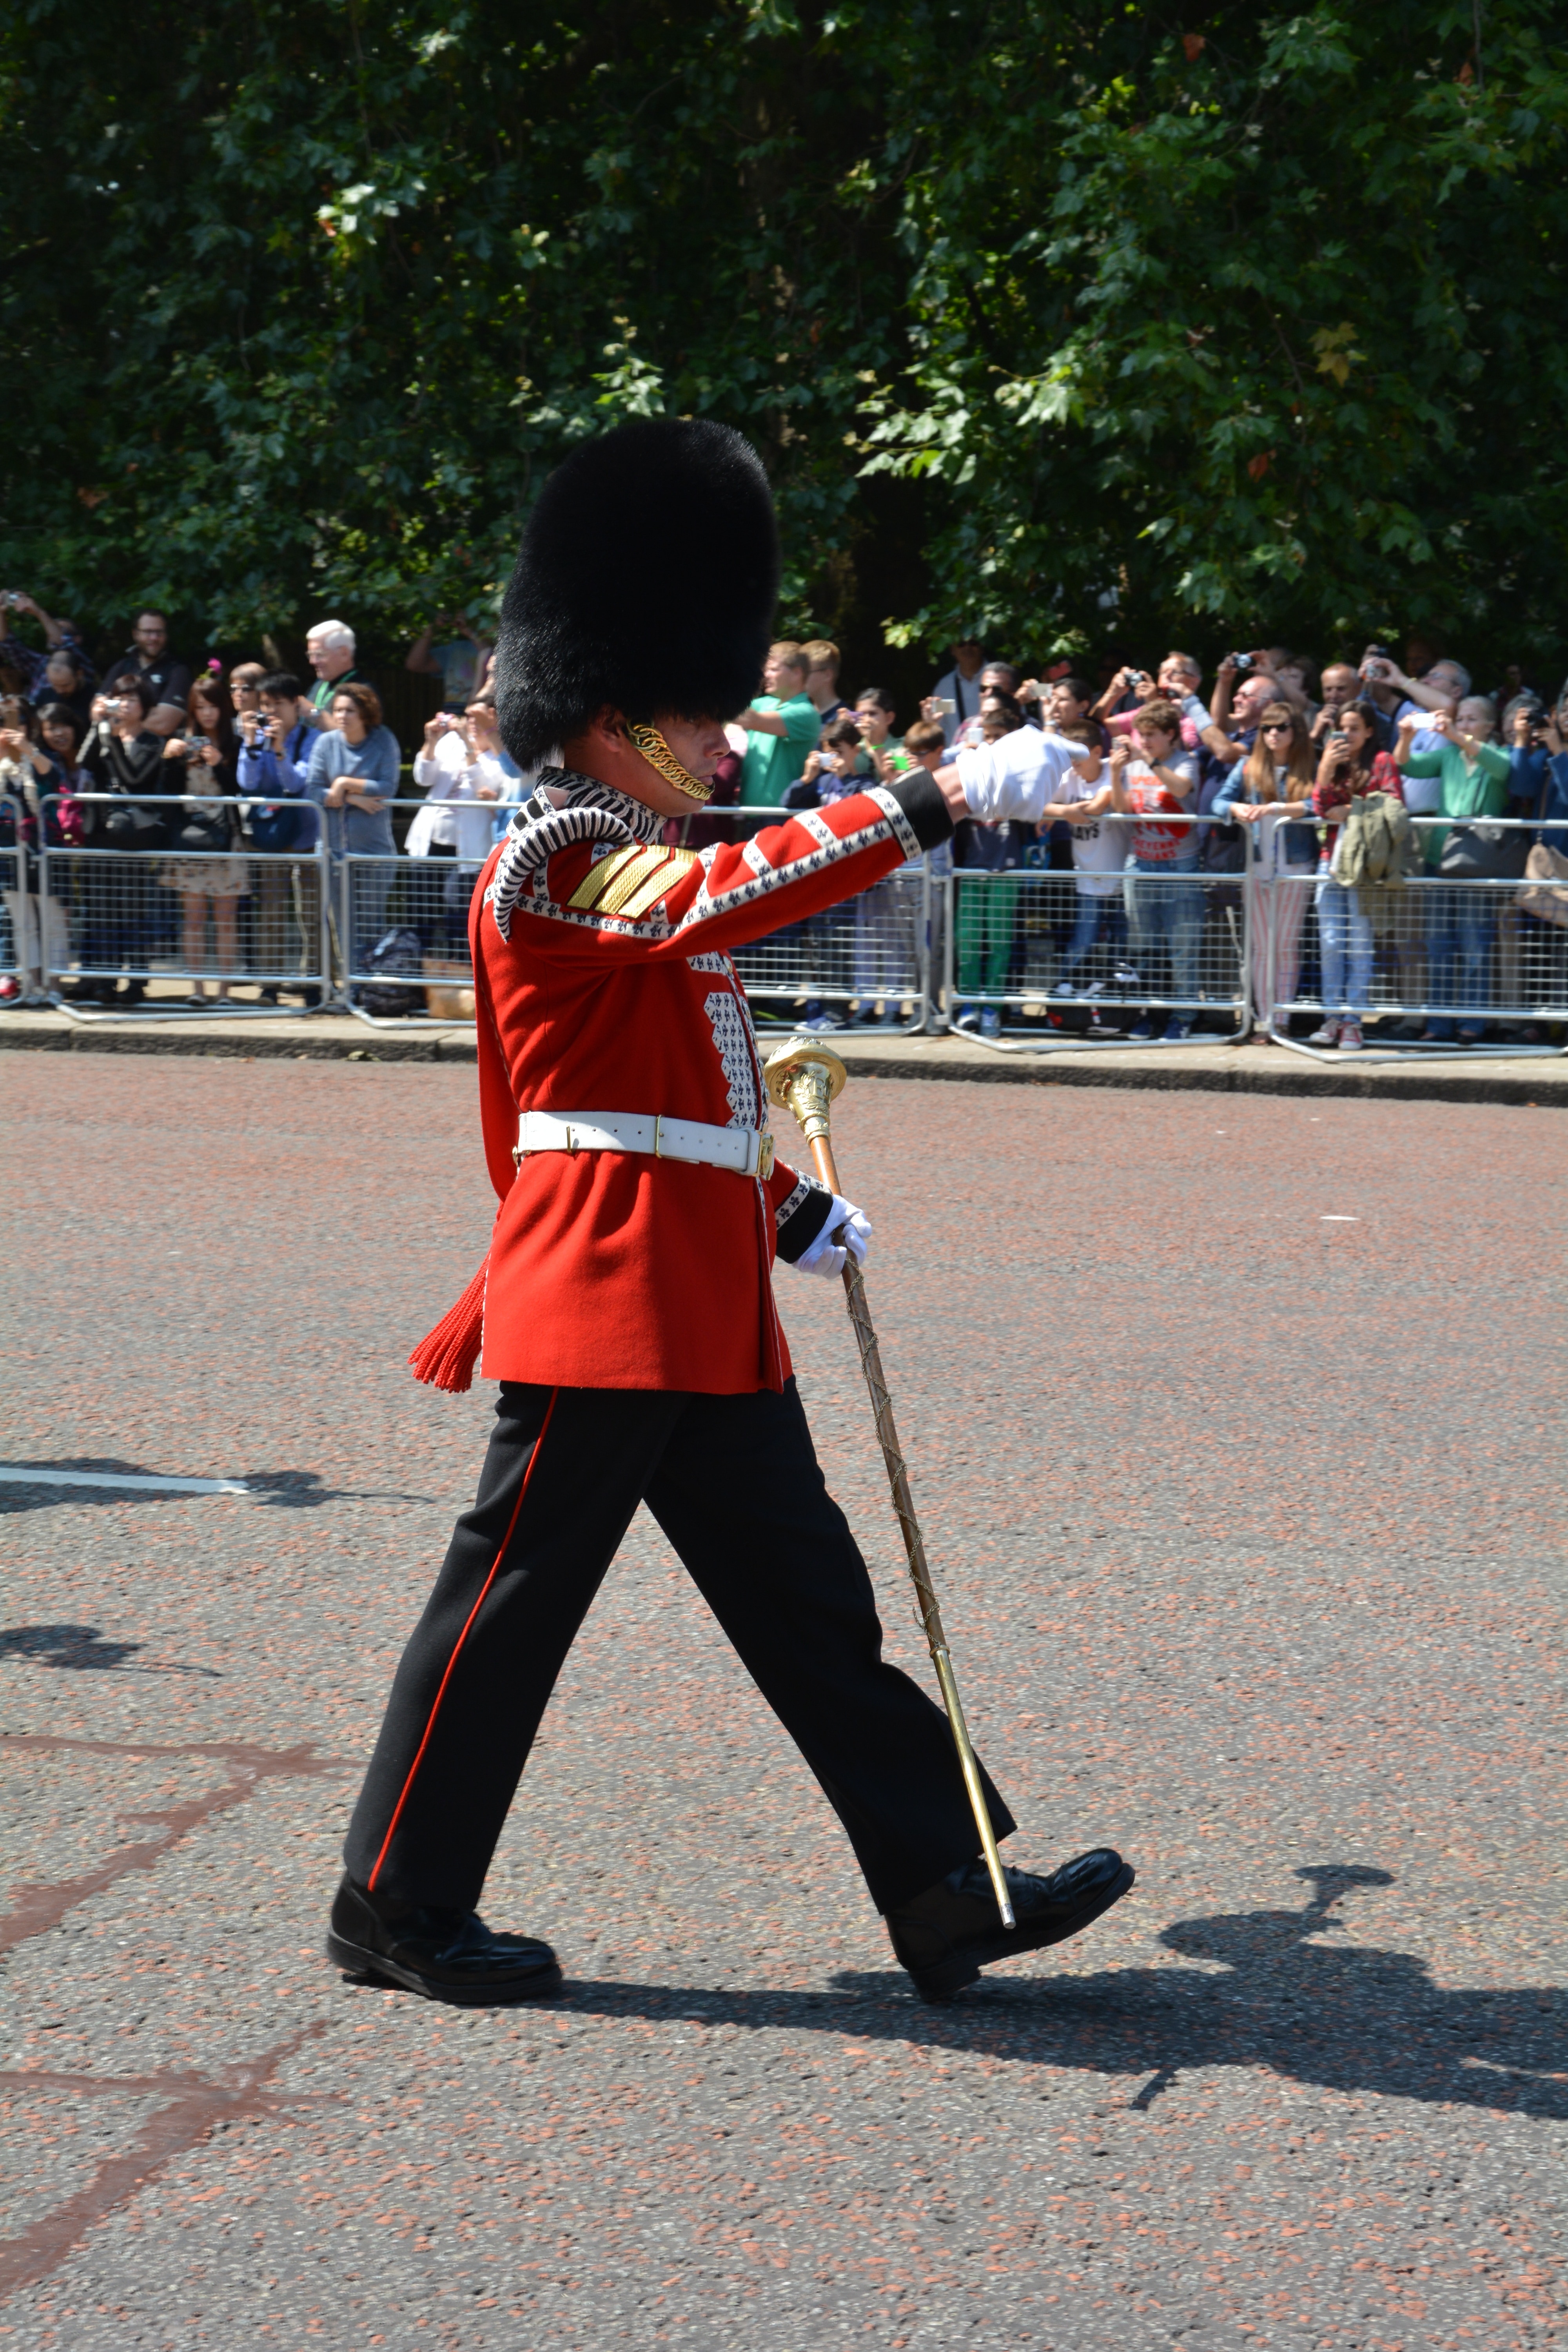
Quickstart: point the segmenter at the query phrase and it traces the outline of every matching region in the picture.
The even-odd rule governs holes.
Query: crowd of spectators
[[[1478,890],[1473,881],[1522,878],[1532,840],[1559,860],[1568,838],[1552,821],[1568,817],[1568,693],[1549,702],[1516,671],[1481,695],[1463,664],[1413,640],[1403,666],[1379,645],[1323,667],[1283,645],[1227,655],[1208,687],[1194,657],[1173,651],[1152,669],[1123,663],[1093,683],[1062,663],[1047,677],[1030,676],[962,642],[901,739],[887,693],[868,688],[850,709],[837,698],[837,650],[826,643],[774,645],[763,694],[739,721],[737,797],[743,805],[815,805],[926,752],[921,729],[940,731],[940,756],[965,780],[1003,773],[1043,778],[1039,820],[962,824],[953,846],[952,1019],[992,1038],[1022,1014],[1099,1034],[1181,1042],[1200,1027],[1234,1034],[1240,1004],[1258,1025],[1346,1053],[1361,1049],[1381,958],[1383,1003],[1421,1009],[1389,1021],[1396,1036],[1429,1044],[1479,1043],[1490,1028],[1541,1038],[1535,1010],[1563,1013],[1568,863],[1536,894]],[[1387,829],[1401,861],[1368,880],[1366,822],[1346,824],[1356,803],[1403,813]],[[806,1008],[814,1026],[899,1019],[897,1009],[863,992],[845,1008],[813,1001]],[[1268,887],[1252,892],[1246,971],[1240,964],[1240,877],[1248,871]],[[1537,833],[1495,834],[1478,849],[1473,820],[1525,820]],[[1399,899],[1395,885],[1411,872],[1435,886]],[[1300,991],[1322,1014],[1290,1015]],[[1028,880],[1042,869],[1064,877],[1053,890]],[[1408,827],[1404,817],[1472,821]]]
[[[961,642],[909,725],[881,684],[842,697],[838,648],[821,639],[773,645],[755,700],[731,723],[711,814],[678,827],[697,845],[772,809],[816,807],[912,768],[1033,779],[1030,821],[968,822],[924,864],[954,876],[951,942],[930,940],[939,966],[951,951],[951,1018],[990,1037],[1026,1020],[1087,1034],[1180,1041],[1198,1028],[1234,1032],[1239,999],[1265,1034],[1300,997],[1322,1011],[1295,1017],[1315,1045],[1357,1051],[1373,999],[1399,1007],[1399,1034],[1436,1045],[1479,1040],[1491,1005],[1537,1037],[1536,1014],[1563,1017],[1562,961],[1533,950],[1568,948],[1568,698],[1550,702],[1513,671],[1488,694],[1440,647],[1411,642],[1400,665],[1383,646],[1324,667],[1281,645],[1226,656],[1209,682],[1191,655],[1108,667],[1092,681],[1067,662],[1038,677]],[[42,977],[85,1002],[137,1003],[154,965],[184,974],[192,1005],[232,1003],[237,983],[265,1001],[320,999],[324,933],[338,973],[363,971],[394,925],[417,959],[460,967],[474,879],[529,781],[507,757],[497,732],[490,642],[459,612],[423,631],[405,658],[410,673],[440,680],[442,698],[400,787],[404,756],[345,622],[325,618],[307,633],[305,680],[268,659],[192,667],[171,646],[166,616],[152,607],[135,614],[128,648],[97,676],[79,629],[15,591],[0,600],[0,877],[5,880],[0,996],[26,994]],[[805,975],[758,1009],[821,1028],[913,1019],[922,902],[905,874],[864,893],[850,913],[778,934],[778,969]],[[1532,839],[1552,863],[1544,897],[1449,886],[1454,845],[1492,817],[1524,819],[1536,831],[1488,851],[1498,877],[1521,875]],[[1431,877],[1393,920],[1391,876],[1370,882],[1363,851],[1376,809],[1396,812],[1401,868]],[[42,893],[39,844],[142,852],[132,863],[60,860]],[[336,888],[321,903],[321,844],[331,861],[357,858],[344,918]],[[1243,959],[1239,881],[1248,872],[1268,887],[1251,892]],[[411,823],[392,821],[398,797],[420,802]]]
[[[401,845],[392,824],[404,759],[375,688],[358,666],[355,632],[336,617],[317,622],[306,635],[307,683],[269,659],[192,667],[171,648],[166,615],[150,607],[135,614],[128,648],[98,676],[78,628],[18,592],[0,603],[0,855],[5,938],[0,940],[0,1001],[37,998],[45,971],[68,999],[125,1007],[143,1002],[153,967],[185,974],[191,1008],[231,1005],[237,982],[264,1003],[321,1001],[323,920],[338,971],[372,962],[385,929],[396,857],[433,862],[410,867],[402,916],[420,950],[461,953],[468,893],[522,781],[500,744],[489,675],[492,650],[457,616],[458,639],[435,647],[426,630],[407,656],[411,672],[440,676],[446,698],[463,702],[430,719],[415,769],[414,792],[429,795]],[[331,858],[366,857],[353,872],[346,940],[341,937],[336,891],[323,908],[318,850],[323,839]],[[60,860],[44,890],[40,848],[141,852],[133,860]],[[29,644],[11,624],[18,613],[36,622],[43,645]]]

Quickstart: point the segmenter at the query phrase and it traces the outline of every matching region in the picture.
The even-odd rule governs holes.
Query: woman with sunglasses
[[[1250,914],[1250,982],[1254,1013],[1265,1043],[1273,1029],[1275,1009],[1295,999],[1300,966],[1300,938],[1318,854],[1318,837],[1309,802],[1317,774],[1304,718],[1282,700],[1264,705],[1251,748],[1215,795],[1211,814],[1248,827],[1249,869],[1255,882]]]

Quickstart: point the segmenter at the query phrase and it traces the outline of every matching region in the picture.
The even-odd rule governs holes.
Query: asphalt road
[[[570,1983],[552,2007],[468,2014],[342,1984],[319,1950],[342,1830],[400,1644],[477,1471],[490,1401],[418,1390],[401,1360],[473,1270],[489,1223],[467,1069],[37,1055],[0,1062],[8,1232],[5,1462],[252,1480],[257,1498],[0,1482],[5,1976],[0,2347],[875,2347],[1524,2352],[1564,2340],[1563,2126],[1568,2106],[1557,1640],[1562,1550],[1563,1129],[1550,1109],[858,1081],[837,1118],[841,1170],[879,1227],[871,1292],[976,1739],[1023,1822],[1012,1856],[1043,1865],[1109,1840],[1138,1864],[1135,1894],[1079,1943],[1002,1968],[947,2010],[910,1996],[827,1809],[653,1529],[640,1521],[570,1661],[486,1895],[489,1915],[555,1941]],[[894,1654],[925,1673],[839,1293],[782,1271],[780,1291],[824,1460],[874,1565]]]

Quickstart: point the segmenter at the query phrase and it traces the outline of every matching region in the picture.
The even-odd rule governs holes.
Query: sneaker
[[[953,1029],[973,1033],[979,1027],[980,1015],[975,1008],[965,1007],[957,1013],[952,1024]]]
[[[1097,982],[1090,984],[1083,992],[1084,997],[1091,1003],[1102,1000],[1107,993],[1107,984],[1102,982]]]
[[[1146,1013],[1127,1033],[1131,1039],[1145,1041],[1152,1039],[1154,1027],[1152,1015]]]
[[[1363,1037],[1360,1023],[1353,1019],[1347,1019],[1342,1024],[1338,1042],[1340,1053],[1359,1052],[1363,1049]]]
[[[1068,981],[1058,981],[1051,992],[1057,1000],[1068,1003],[1076,1001],[1080,992]],[[1087,994],[1094,993],[1091,990],[1083,992]]]
[[[841,1024],[836,1017],[826,1012],[819,1012],[803,1021],[799,1025],[802,1030],[813,1033],[837,1032]]]
[[[1338,1018],[1330,1016],[1325,1018],[1318,1029],[1310,1034],[1306,1041],[1310,1045],[1326,1047],[1334,1045],[1338,1043],[1342,1024]]]
[[[1112,973],[1112,985],[1124,992],[1136,992],[1142,985],[1141,976],[1135,969],[1128,965],[1118,965]]]
[[[1193,1023],[1189,1017],[1179,1014],[1172,1014],[1163,1034],[1161,1042],[1173,1043],[1184,1041],[1190,1034]]]
[[[979,1034],[989,1039],[994,1039],[1000,1036],[1002,1024],[1000,1012],[995,1007],[986,1007],[982,1010],[979,1022]]]

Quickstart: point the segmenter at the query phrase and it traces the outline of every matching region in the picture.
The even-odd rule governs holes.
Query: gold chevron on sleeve
[[[696,854],[689,851],[670,851],[659,867],[633,887],[632,894],[613,908],[606,895],[605,911],[618,912],[625,919],[635,919],[645,914],[652,905],[677,883],[690,866],[698,862]]]
[[[626,875],[631,866],[644,867],[650,856],[661,862],[666,853],[662,848],[653,852],[644,845],[613,851],[595,863],[568,902],[572,909],[587,909],[595,907],[612,884]]]

